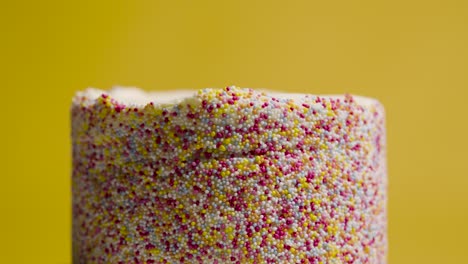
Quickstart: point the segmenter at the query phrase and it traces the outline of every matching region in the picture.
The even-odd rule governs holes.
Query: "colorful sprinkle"
[[[375,100],[351,96],[333,97],[306,95],[293,99],[287,95],[261,92],[231,86],[223,89],[202,89],[192,96],[171,104],[147,103],[141,105],[124,103],[110,92],[84,91],[75,96],[72,107],[73,174],[73,263],[386,263],[387,225],[386,207],[387,191],[384,112],[383,107]]]

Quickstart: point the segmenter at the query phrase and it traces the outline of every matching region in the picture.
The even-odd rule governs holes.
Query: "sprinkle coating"
[[[105,92],[95,98],[83,92],[74,97],[72,108],[73,172],[72,177],[73,207],[73,263],[386,263],[387,239],[387,184],[385,118],[383,106],[376,101],[363,104],[350,94],[340,98],[304,95],[299,100],[231,86],[223,89],[202,89],[192,96],[172,104],[149,103],[142,105],[125,104]]]

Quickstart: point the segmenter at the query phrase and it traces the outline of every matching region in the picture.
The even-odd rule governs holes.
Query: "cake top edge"
[[[351,96],[357,104],[365,107],[380,103],[378,100],[373,98],[359,95],[321,94],[293,93],[282,92],[261,88],[257,89],[247,88],[241,88],[234,86],[230,86],[223,88],[185,89],[179,89],[160,91],[148,91],[135,87],[115,86],[108,90],[105,90],[91,87],[77,92],[73,98],[73,104],[78,104],[91,105],[95,104],[100,97],[109,97],[121,104],[134,107],[144,107],[149,104],[160,105],[174,105],[184,101],[194,98],[199,94],[206,92],[221,91],[233,91],[252,92],[284,100],[292,100],[298,102],[305,102],[310,101],[318,97],[325,99],[344,100],[346,96]]]

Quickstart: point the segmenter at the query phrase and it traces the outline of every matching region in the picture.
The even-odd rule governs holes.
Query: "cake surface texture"
[[[89,89],[76,94],[71,107],[73,156],[72,186],[73,204],[73,263],[329,263],[387,263],[387,180],[385,114],[382,105],[374,99],[356,96],[325,96],[277,93],[230,86],[222,89],[209,88],[193,91],[147,93],[135,88],[119,88],[108,91]]]

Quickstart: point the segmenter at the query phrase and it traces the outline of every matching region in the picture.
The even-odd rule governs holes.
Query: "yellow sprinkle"
[[[315,216],[315,215],[311,213],[310,216],[310,217],[312,221],[316,221],[317,220],[317,216]]]
[[[160,250],[156,248],[152,249],[151,248],[150,252],[156,255],[159,255],[160,254]]]

